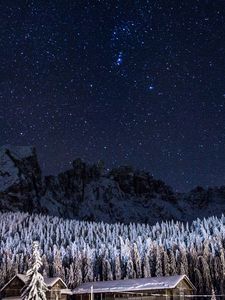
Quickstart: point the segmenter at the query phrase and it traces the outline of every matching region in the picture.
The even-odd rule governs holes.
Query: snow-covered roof
[[[64,286],[66,290],[67,286],[63,280],[59,277],[55,277],[49,278],[50,277],[45,277],[44,280],[45,284],[46,282],[47,287],[52,287],[57,281],[61,281],[61,282]],[[5,286],[3,286],[3,287],[0,291],[3,291],[5,288],[7,286],[13,281],[15,277],[19,278],[22,282],[26,283],[28,279],[26,275],[22,274],[16,274],[11,280],[7,282]]]
[[[181,281],[184,279],[187,281],[192,289],[195,289],[194,285],[190,281],[186,275],[174,275],[176,276],[160,277],[154,277],[135,279],[116,280],[108,281],[104,281],[84,283],[79,286],[73,290],[73,294],[81,294],[90,293],[92,285],[93,287],[93,293],[105,293],[124,292],[145,291],[143,290],[171,289],[175,288],[179,283]]]
[[[61,289],[61,294],[72,295],[72,290],[67,288],[68,289]]]
[[[23,281],[25,284],[27,282],[28,278],[26,275],[22,274],[18,274],[14,276],[13,279],[16,277],[17,277]]]
[[[63,280],[59,277],[55,277],[51,278],[49,277],[45,277],[44,280],[45,284],[46,282],[47,287],[52,287],[57,281],[61,281],[61,282],[65,287],[66,289],[67,287],[67,286]]]

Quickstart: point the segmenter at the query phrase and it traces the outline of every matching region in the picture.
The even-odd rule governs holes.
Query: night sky
[[[147,171],[171,185],[175,190],[186,191],[193,188],[197,185],[212,186],[225,184],[225,1],[187,0],[113,1],[68,1],[64,0],[46,1],[14,1],[2,0],[0,7],[0,144],[34,145],[37,149],[40,162],[45,174],[55,174],[69,167],[73,159],[80,157],[90,162],[95,162],[100,159],[104,160],[107,168],[128,164]]]

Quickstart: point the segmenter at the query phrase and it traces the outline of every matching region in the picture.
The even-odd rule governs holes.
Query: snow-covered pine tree
[[[176,275],[177,273],[176,264],[176,260],[174,254],[174,253],[171,249],[169,252],[169,261],[170,271],[170,275]]]
[[[48,290],[46,284],[44,283],[44,279],[39,270],[42,265],[42,263],[39,251],[39,245],[37,241],[33,241],[32,254],[32,262],[31,260],[32,265],[30,269],[28,270],[26,275],[28,278],[28,280],[23,290],[22,297],[23,300],[46,300],[46,291]]]
[[[143,274],[145,278],[147,277],[151,277],[151,271],[149,259],[149,254],[147,251],[144,256],[143,265]]]
[[[136,274],[135,274],[133,262],[131,258],[129,258],[127,262],[126,269],[126,278],[129,279],[136,278]]]
[[[113,275],[111,265],[108,259],[107,258],[105,262],[106,264],[106,280],[113,280]]]
[[[200,271],[198,268],[195,268],[194,271],[194,280],[196,287],[197,285],[198,291],[199,293],[203,293],[204,291],[204,284],[201,272]]]
[[[141,261],[141,259],[139,251],[136,243],[134,243],[133,246],[133,258],[134,268],[136,273],[136,277],[139,278],[143,277],[142,276]]]
[[[158,276],[163,276],[162,264],[162,260],[161,249],[159,246],[157,246],[156,251],[156,267],[155,276],[160,277]]]
[[[163,252],[163,272],[164,276],[168,276],[170,275],[169,271],[170,273],[169,257],[168,259],[167,251],[165,249]]]
[[[70,264],[73,265],[73,280],[72,284],[73,288],[81,284],[82,282],[82,268],[81,263],[82,265],[81,256],[81,255],[76,254],[74,257],[74,261]],[[90,280],[92,280],[92,278],[90,275]]]
[[[213,287],[212,289],[212,293],[211,300],[216,300],[216,297],[215,292]]]
[[[122,275],[121,264],[119,255],[116,255],[115,260],[115,272],[114,270],[115,275],[115,279],[118,280],[122,278]]]
[[[74,265],[75,264],[71,263],[69,268],[67,268],[67,272],[66,272],[67,274],[66,279],[68,286],[68,287],[72,288],[76,287],[74,285],[75,282],[74,277],[75,273],[74,269]]]
[[[53,265],[53,274],[54,276],[58,276],[62,278],[63,272],[62,260],[61,257],[59,249],[58,249],[55,244],[53,247],[54,252]]]
[[[188,276],[189,275],[188,272],[188,263],[186,250],[183,246],[181,247],[180,248],[180,270],[181,270],[180,274],[184,274]]]

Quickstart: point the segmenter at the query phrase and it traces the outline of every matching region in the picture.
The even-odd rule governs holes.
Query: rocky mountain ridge
[[[132,167],[124,166],[116,168],[108,172],[104,172],[104,166],[102,162],[98,162],[97,164],[89,165],[79,159],[73,161],[72,168],[55,176],[43,176],[39,165],[35,148],[27,146],[13,146],[7,145],[0,148],[0,211],[24,211],[48,214],[68,218],[75,218],[83,220],[111,222],[143,222],[152,224],[158,221],[174,219],[184,221],[190,221],[198,217],[206,217],[213,214],[218,215],[225,211],[225,187],[206,189],[199,187],[188,193],[184,194],[177,194],[167,185],[162,181],[154,179],[149,173],[133,169]]]

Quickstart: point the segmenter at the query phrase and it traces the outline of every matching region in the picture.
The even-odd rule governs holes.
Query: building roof
[[[189,284],[192,289],[196,289],[194,286],[186,275],[174,275],[176,276],[160,277],[154,277],[134,279],[116,280],[108,281],[104,281],[84,283],[79,286],[73,290],[73,294],[83,294],[90,293],[92,285],[93,287],[93,293],[103,293],[126,292],[131,292],[148,290],[169,289],[173,289],[178,285],[180,281],[185,280]]]
[[[8,282],[10,282],[16,277],[17,277],[22,281],[25,283],[27,282],[28,278],[25,274],[17,274]]]
[[[61,294],[68,295],[72,295],[72,290],[67,288],[68,289],[61,289]]]
[[[44,281],[47,286],[47,287],[51,288],[57,281],[60,281],[63,285],[66,290],[67,288],[67,286],[63,280],[59,277],[51,277],[53,278],[48,277],[44,277]],[[20,279],[25,285],[26,283],[28,279],[28,278],[26,275],[22,274],[16,274],[11,280],[6,283],[0,291],[3,291],[16,277]]]
[[[46,282],[47,287],[51,287],[55,285],[54,284],[58,281],[62,281],[60,282],[65,286],[63,287],[67,288],[67,286],[63,280],[59,277],[55,277],[49,278],[51,277],[45,277],[44,280],[45,284]]]

